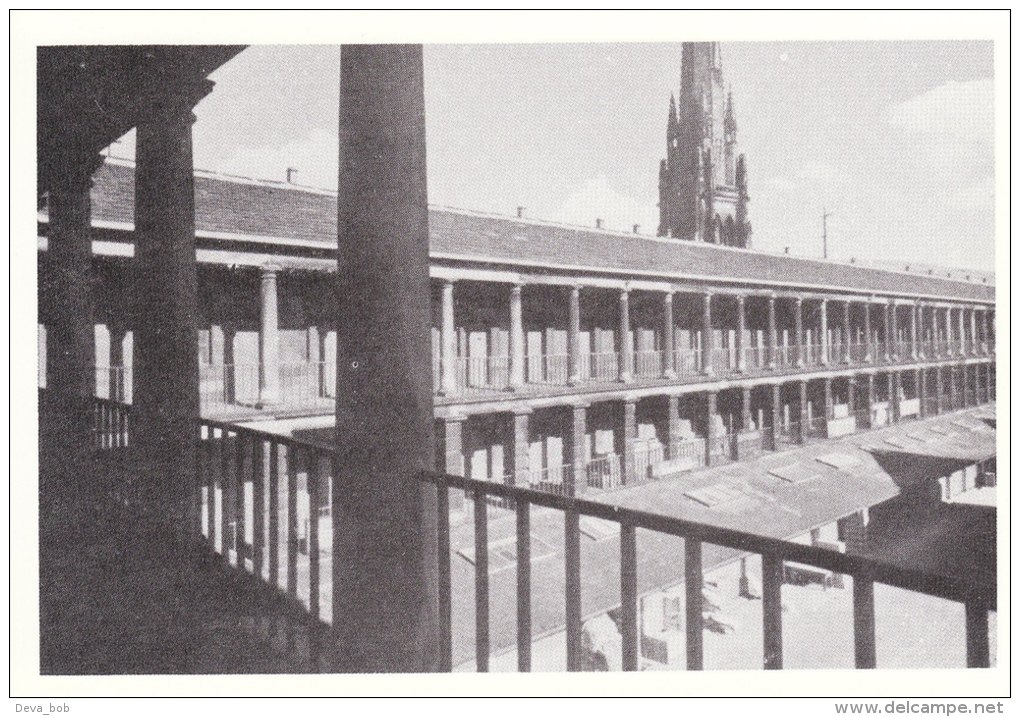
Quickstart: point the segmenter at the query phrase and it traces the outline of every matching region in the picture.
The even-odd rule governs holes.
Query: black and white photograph
[[[50,11],[12,14],[12,120],[11,305],[19,317],[12,341],[12,567],[12,695],[186,695],[198,675],[205,695],[305,694],[295,675],[330,693],[398,694],[408,673],[454,673],[421,694],[478,690],[479,673],[531,673],[488,694],[854,695],[959,696],[976,713],[1010,694],[1008,494],[1008,437],[1009,11],[420,12]],[[357,691],[357,675],[390,676]],[[569,672],[618,674],[566,682]],[[1008,359],[999,392],[998,357]]]

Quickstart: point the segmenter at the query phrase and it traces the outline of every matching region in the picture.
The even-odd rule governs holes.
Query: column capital
[[[672,290],[668,290],[663,293],[663,298],[665,302],[672,303],[673,299],[674,292]]]
[[[586,410],[591,407],[591,402],[587,401],[572,401],[567,404],[570,409],[575,410],[579,410],[577,409]]]
[[[442,419],[444,423],[462,423],[466,421],[468,417],[465,413],[450,413],[446,415]]]
[[[511,413],[516,416],[520,416],[529,415],[533,413],[532,407],[527,405],[519,405],[511,408]]]
[[[104,162],[104,157],[94,150],[77,147],[65,147],[55,154],[53,161],[39,167],[39,192],[48,191],[54,193],[68,193],[87,192],[92,186],[92,177]]]
[[[203,79],[168,91],[164,87],[160,93],[141,98],[138,104],[140,112],[138,124],[193,124],[196,118],[192,110],[198,102],[211,92],[215,84],[212,80]]]
[[[522,292],[523,287],[523,283],[516,283],[516,282],[511,285],[511,293],[518,295]]]
[[[275,279],[277,273],[278,273],[282,270],[282,266],[272,263],[266,263],[259,266],[261,277],[265,280],[272,278]]]

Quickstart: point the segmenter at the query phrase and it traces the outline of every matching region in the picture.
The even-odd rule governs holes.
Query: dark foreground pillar
[[[204,82],[187,91],[165,95],[151,103],[137,129],[135,187],[136,264],[135,311],[135,387],[132,417],[132,439],[139,451],[141,472],[144,476],[143,499],[152,511],[154,530],[160,522],[166,529],[160,544],[171,551],[175,545],[197,536],[197,507],[193,504],[199,399],[197,266],[195,241],[192,130],[194,104],[212,88],[212,82]]]
[[[71,158],[48,180],[50,229],[47,254],[50,270],[39,292],[48,307],[47,332],[48,372],[44,403],[40,408],[40,523],[45,541],[57,538],[53,531],[72,531],[87,521],[91,485],[92,418],[91,401],[95,384],[95,358],[92,310],[92,252],[90,230],[90,197],[91,175],[100,162],[99,157],[81,153]]]
[[[333,624],[336,635],[340,670],[370,672],[386,671],[409,672],[439,669],[436,509],[433,488],[419,485],[415,474],[433,467],[433,404],[430,356],[430,305],[422,48],[418,45],[346,45],[342,46],[340,107],[337,326],[337,440],[339,475],[334,496]]]

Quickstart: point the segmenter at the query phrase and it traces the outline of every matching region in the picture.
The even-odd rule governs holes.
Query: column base
[[[668,370],[663,374],[663,378],[667,380],[675,380],[677,377],[677,373],[673,370]]]
[[[631,383],[633,380],[633,376],[629,373],[621,373],[618,380],[622,383]]]

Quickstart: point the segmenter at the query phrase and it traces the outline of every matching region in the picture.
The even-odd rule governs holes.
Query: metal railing
[[[199,364],[199,383],[200,403],[204,409],[213,410],[236,405],[245,406],[257,406],[260,399],[260,366],[256,363],[247,363],[243,364]]]
[[[281,364],[279,368],[279,403],[286,405],[304,405],[314,403],[319,399],[335,397],[336,375],[336,364],[332,362],[295,362]]]
[[[567,385],[569,377],[569,354],[541,354],[528,356],[526,360],[526,382],[536,384]]]
[[[641,351],[635,351],[633,355],[634,361],[634,378],[640,378],[654,379],[661,378],[663,374],[662,359],[662,352],[657,350],[645,350]]]
[[[438,510],[441,668],[452,669],[453,639],[451,562],[448,494],[450,489],[513,498],[516,513],[517,599],[516,655],[519,672],[532,670],[532,620],[531,507],[560,511],[564,517],[564,612],[567,670],[584,670],[580,518],[586,516],[619,525],[620,555],[620,604],[621,664],[623,671],[638,671],[641,661],[639,613],[637,529],[685,539],[682,560],[684,567],[686,668],[690,670],[704,669],[704,546],[717,545],[762,558],[763,668],[782,669],[784,658],[782,587],[785,581],[785,563],[794,563],[853,577],[854,664],[859,670],[877,667],[874,584],[878,583],[965,604],[966,659],[968,667],[987,667],[990,663],[988,614],[995,604],[970,580],[936,575],[911,568],[895,567],[872,559],[829,549],[583,499],[427,472],[421,478],[435,486]],[[481,507],[474,520],[475,669],[488,672],[491,654],[488,523],[483,501],[475,500]]]
[[[95,396],[123,403],[131,403],[133,385],[132,378],[132,367],[126,366],[95,366]]]
[[[597,457],[588,461],[586,468],[587,487],[606,490],[616,488],[624,485],[622,457],[617,454],[613,453]]]
[[[703,375],[702,350],[698,349],[681,349],[673,352],[674,360],[674,368],[677,374],[678,378],[685,379],[701,375]]]
[[[628,672],[640,669],[637,529],[683,539],[686,665],[690,671],[704,669],[704,547],[712,544],[762,558],[763,668],[782,669],[784,661],[782,589],[788,562],[849,576],[853,579],[854,665],[860,669],[877,667],[874,585],[881,584],[964,604],[966,666],[990,666],[989,615],[996,602],[975,581],[889,565],[867,557],[575,497],[541,488],[544,483],[564,484],[546,477],[525,486],[424,472],[417,479],[436,490],[439,670],[453,670],[453,652],[450,490],[463,491],[474,498],[474,540],[475,668],[487,672],[491,658],[488,502],[512,507],[516,523],[516,657],[519,671],[531,671],[533,642],[532,605],[531,515],[533,506],[560,512],[564,517],[564,615],[567,670],[584,669],[580,518],[584,516],[618,524],[620,545],[620,601],[621,667]],[[208,550],[234,571],[251,576],[299,607],[317,625],[334,622],[332,593],[332,539],[338,527],[331,512],[333,479],[340,474],[338,453],[316,444],[210,419],[196,419],[198,454],[193,498],[200,514],[195,527]],[[128,444],[128,406],[103,399],[94,399],[97,434],[112,422]],[[97,440],[96,448],[111,448]]]
[[[716,375],[725,375],[733,373],[737,371],[737,355],[735,349],[731,348],[712,348],[710,356],[712,369]]]
[[[95,397],[92,402],[92,432],[94,449],[105,449],[127,447],[129,439],[131,405],[111,399]]]
[[[604,383],[611,383],[620,380],[618,352],[595,352],[587,355],[588,369],[582,371],[582,380]]]
[[[456,384],[459,391],[465,394],[493,391],[504,391],[510,386],[509,356],[480,356],[478,357],[457,357],[456,362]]]

